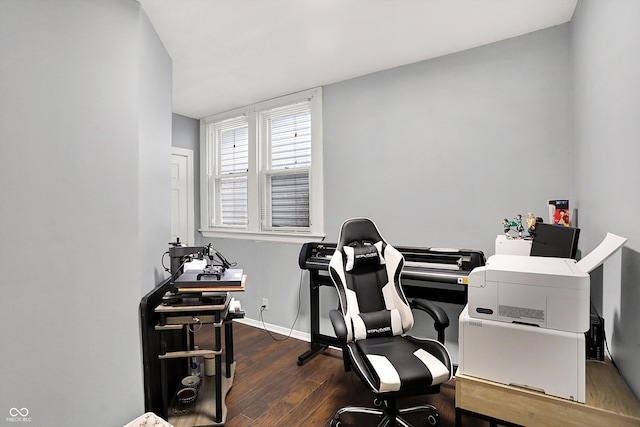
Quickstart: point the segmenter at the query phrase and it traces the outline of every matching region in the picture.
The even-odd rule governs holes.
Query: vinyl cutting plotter
[[[467,303],[467,285],[468,275],[474,268],[485,264],[485,257],[481,251],[470,249],[462,249],[394,246],[405,258],[405,263],[401,273],[402,287],[407,298],[424,298],[436,301],[463,305]],[[302,365],[329,346],[338,346],[342,344],[334,337],[320,333],[320,286],[334,287],[328,273],[330,260],[336,249],[336,243],[307,242],[303,245],[299,254],[299,265],[301,269],[309,271],[311,340],[309,350],[299,356],[297,365]]]
[[[589,328],[590,298],[590,273],[623,245],[627,239],[609,234],[599,247],[578,262],[570,259],[508,255],[495,255],[488,258],[486,265],[473,270],[469,276],[468,291],[468,304],[459,317],[460,373],[506,384],[524,387],[579,402],[585,402],[585,333]]]

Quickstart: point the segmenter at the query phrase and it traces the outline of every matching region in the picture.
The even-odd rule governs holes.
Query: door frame
[[[186,172],[187,180],[187,224],[188,242],[190,246],[195,246],[195,204],[194,197],[195,193],[194,184],[194,150],[177,147],[172,147],[171,152],[172,158],[175,156],[185,157],[187,165],[187,174]]]

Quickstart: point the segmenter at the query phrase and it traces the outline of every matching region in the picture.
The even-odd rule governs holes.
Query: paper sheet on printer
[[[602,264],[621,247],[625,244],[628,239],[616,235],[608,232],[605,238],[594,250],[577,262],[577,266],[584,272],[589,273]]]

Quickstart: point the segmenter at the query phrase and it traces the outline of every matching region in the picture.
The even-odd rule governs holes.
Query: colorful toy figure
[[[511,222],[506,218],[504,218],[503,223],[503,227],[505,235],[509,238],[511,237],[509,233],[511,229],[511,226],[515,226],[515,222]]]
[[[528,231],[529,235],[533,238],[535,238],[536,234],[536,230],[535,230],[537,222],[537,220],[535,216],[530,212],[529,213],[528,211],[526,223],[527,222]]]
[[[523,237],[524,228],[522,224],[522,215],[518,214],[512,222],[505,218],[503,221],[503,227],[505,235],[509,238],[513,238],[510,233],[513,226],[518,233],[518,237],[521,238]]]

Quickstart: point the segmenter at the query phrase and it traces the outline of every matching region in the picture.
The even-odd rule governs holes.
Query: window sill
[[[245,240],[264,241],[300,244],[313,241],[322,241],[326,235],[323,234],[315,234],[311,232],[296,232],[284,233],[258,232],[234,230],[222,230],[200,229],[201,234],[207,238],[224,238]]]

